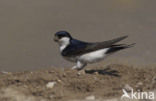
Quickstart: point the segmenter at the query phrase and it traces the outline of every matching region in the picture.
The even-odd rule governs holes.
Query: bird
[[[131,47],[134,46],[135,43],[129,44],[115,44],[118,42],[128,37],[127,35],[116,38],[115,38],[111,40],[100,42],[89,42],[83,41],[73,38],[69,32],[65,31],[59,31],[54,34],[54,40],[57,44],[58,42],[60,52],[63,58],[71,62],[73,62],[77,64],[71,68],[73,69],[80,70],[81,70],[88,64],[95,63],[103,60],[108,56],[120,50],[126,49]]]

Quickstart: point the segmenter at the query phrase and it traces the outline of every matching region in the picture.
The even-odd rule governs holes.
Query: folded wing
[[[65,56],[77,56],[90,52],[105,48],[108,48],[114,46],[113,44],[114,44],[128,37],[129,36],[124,36],[110,40],[102,42],[89,43],[80,41],[78,40],[71,40],[71,42],[72,44],[67,47],[65,47],[67,48],[63,50],[62,55]]]

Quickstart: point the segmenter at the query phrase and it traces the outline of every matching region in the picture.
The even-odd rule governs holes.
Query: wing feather
[[[124,36],[110,40],[102,42],[89,43],[73,39],[73,42],[71,39],[71,45],[68,46],[63,50],[62,55],[65,56],[77,56],[90,52],[105,48],[111,47],[112,45],[128,37],[129,36]]]

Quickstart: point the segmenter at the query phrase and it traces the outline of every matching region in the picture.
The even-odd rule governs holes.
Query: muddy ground
[[[98,99],[102,99],[104,100],[96,100],[99,101],[105,101],[104,99],[106,99],[119,98],[122,94],[122,90],[123,88],[128,89],[128,87],[132,87],[134,90],[147,91],[153,91],[156,87],[156,67],[149,67],[139,68],[136,66],[130,66],[119,64],[112,64],[110,65],[98,67],[89,67],[85,69],[85,74],[82,72],[78,72],[74,70],[68,69],[56,68],[52,68],[47,70],[29,71],[14,73],[10,73],[2,72],[0,78],[0,101],[80,101],[84,101],[84,99],[88,99],[87,101]],[[117,100],[112,100],[115,101]]]

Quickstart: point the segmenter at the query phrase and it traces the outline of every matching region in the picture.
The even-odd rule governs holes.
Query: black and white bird
[[[74,69],[80,70],[84,68],[88,63],[94,63],[104,59],[107,56],[120,50],[128,48],[133,46],[134,44],[127,45],[125,44],[115,44],[118,42],[128,37],[129,36],[124,36],[110,40],[101,42],[96,42],[90,43],[92,42],[86,42],[75,39],[67,32],[65,31],[58,31],[60,32],[56,32],[54,37],[54,41],[58,43],[59,45],[61,54],[65,59],[76,63],[76,65],[71,68]]]

